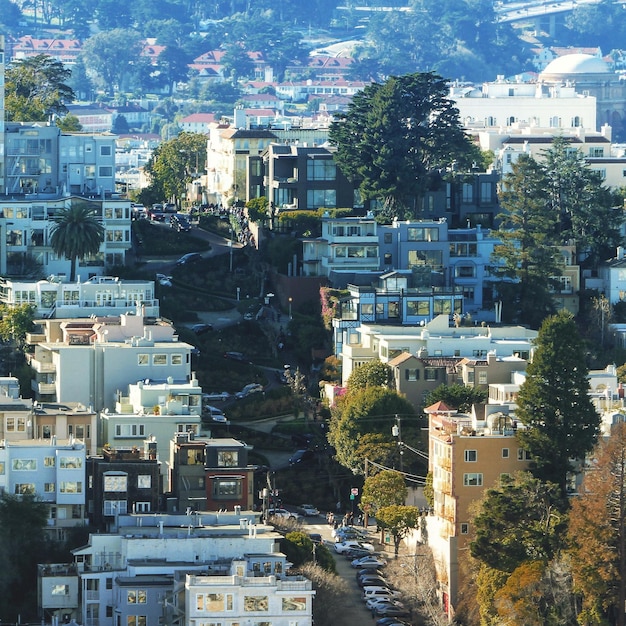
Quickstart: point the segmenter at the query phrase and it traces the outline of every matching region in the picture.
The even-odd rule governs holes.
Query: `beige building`
[[[460,414],[440,402],[425,409],[429,419],[429,471],[433,475],[434,506],[433,514],[428,517],[428,543],[434,557],[438,587],[442,603],[449,616],[453,616],[458,592],[462,582],[459,564],[463,553],[468,550],[472,535],[470,506],[483,495],[485,489],[494,486],[502,474],[511,474],[528,468],[528,454],[519,447],[516,437],[517,422],[508,416],[508,408],[495,405],[480,405],[472,415]]]

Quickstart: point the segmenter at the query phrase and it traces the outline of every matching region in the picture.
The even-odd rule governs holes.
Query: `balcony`
[[[34,371],[38,373],[56,373],[56,367],[54,363],[45,362],[34,359],[31,359],[29,364]]]
[[[36,390],[38,394],[43,395],[52,395],[56,394],[56,387],[55,383],[44,383],[40,382],[36,384]]]
[[[26,344],[32,345],[40,343],[45,341],[46,337],[44,333],[39,333],[31,332],[33,333],[28,332],[30,333],[26,333]]]

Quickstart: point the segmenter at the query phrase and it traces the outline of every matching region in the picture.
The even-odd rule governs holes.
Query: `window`
[[[247,612],[268,611],[268,596],[244,596],[244,611]]]
[[[56,461],[55,457],[45,457],[44,460],[44,467],[55,467],[55,461]]]
[[[134,503],[135,514],[136,513],[149,513],[151,510],[151,506],[150,502],[142,502],[138,501]]]
[[[153,355],[153,365],[158,366],[163,366],[167,365],[167,355],[165,354],[157,354]]]
[[[487,384],[487,372],[485,371],[481,371],[479,372],[478,383],[483,385]]]
[[[469,530],[469,524],[467,523],[461,523],[460,528],[460,532],[463,536],[464,535],[468,534]]]
[[[409,268],[410,269],[421,266],[428,266],[434,269],[441,269],[443,264],[443,254],[441,250],[409,250],[407,259]]]
[[[122,493],[127,491],[127,475],[104,475],[104,491],[109,492]]]
[[[529,461],[531,460],[531,456],[529,452],[521,448],[518,448],[517,453],[517,457],[518,461]]]
[[[390,301],[388,304],[388,317],[391,318],[398,318],[399,316],[399,302],[397,301]]]
[[[104,504],[103,511],[104,516],[113,516],[127,513],[127,502],[124,500],[105,500],[103,504]]]
[[[111,156],[112,152],[112,147],[109,145],[101,145],[100,148],[100,155],[103,156]]]
[[[483,486],[483,473],[465,473],[464,476],[464,486]]]
[[[282,599],[282,611],[302,611],[306,610],[306,597],[286,597]]]
[[[230,450],[223,450],[218,452],[217,463],[218,467],[237,467],[239,462],[238,455],[238,451]]]
[[[477,451],[475,450],[465,450],[464,453],[464,458],[465,462],[476,462],[477,460]]]
[[[433,303],[433,310],[435,315],[442,314],[452,314],[452,303],[450,299],[444,299],[436,298]]]
[[[415,381],[419,380],[419,369],[413,368],[411,369],[406,369],[405,372],[405,380],[410,381]]]
[[[509,449],[507,448],[503,448],[502,451],[502,458],[506,458],[505,459],[509,458]]]
[[[59,467],[63,469],[82,469],[82,458],[78,457],[60,457],[59,462]]]
[[[462,186],[462,199],[463,203],[473,203],[473,185],[465,182]]]
[[[421,227],[412,227],[407,229],[407,237],[408,241],[439,241],[439,228]]]
[[[476,269],[474,265],[456,265],[455,268],[455,274],[457,278],[471,278],[475,277],[476,273]]]
[[[115,424],[115,437],[125,438],[138,437],[145,437],[145,424]]]
[[[436,381],[438,378],[438,371],[436,368],[430,367],[426,367],[424,371],[424,379],[427,381]]]
[[[196,609],[199,611],[209,611],[214,612],[229,611],[233,611],[233,594],[213,593],[198,593],[196,596]]]
[[[47,493],[54,493],[56,490],[55,483],[47,482],[45,483],[44,484],[44,492]]]
[[[35,494],[35,485],[32,483],[15,483],[14,493],[20,495],[30,494],[31,495]]]
[[[480,201],[482,204],[491,202],[493,194],[493,183],[489,182],[480,182]]]
[[[170,357],[171,361],[171,365],[181,365],[183,362],[182,354],[172,354]]]
[[[427,300],[410,300],[406,302],[407,312],[408,315],[426,316],[430,316],[430,302]]]
[[[68,596],[69,594],[69,585],[65,584],[54,584],[51,590],[51,595],[62,596]]]
[[[384,243],[387,244],[391,244],[392,242],[392,233],[384,233]]]
[[[145,590],[127,590],[127,604],[144,604],[147,602],[147,598]]]
[[[137,478],[137,486],[138,488],[147,489],[151,488],[151,475],[138,475]]]
[[[374,308],[374,304],[368,303],[370,304],[362,304],[361,307],[361,315],[366,316],[374,315],[373,314]]]
[[[315,180],[331,181],[336,179],[336,164],[331,159],[317,159],[309,158],[307,161],[307,178],[312,181]]]
[[[149,365],[149,355],[147,354],[138,354],[137,357],[138,361],[137,361],[139,366]]]
[[[332,208],[336,206],[336,190],[332,189],[320,190],[313,190],[309,189],[307,192],[307,209],[313,209],[323,207]]]
[[[213,480],[213,486],[212,495],[215,500],[237,500],[241,498],[242,492],[242,480],[239,478],[233,478],[229,479],[223,478]]]
[[[590,150],[589,156],[598,158],[604,156],[604,148],[598,147],[591,147]]]
[[[384,253],[384,265],[387,266],[391,266],[393,263],[393,258],[391,253]]]
[[[37,471],[37,464],[36,459],[13,459],[12,464],[12,469],[15,471]]]
[[[128,615],[127,618],[127,626],[147,626],[147,617],[144,615]]]
[[[99,169],[99,177],[104,178],[108,177],[112,177],[113,168],[110,166],[100,166]]]
[[[82,482],[78,481],[61,481],[59,489],[60,493],[73,494],[78,494],[82,493]]]

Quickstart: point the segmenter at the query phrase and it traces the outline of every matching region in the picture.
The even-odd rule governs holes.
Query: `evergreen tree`
[[[584,345],[571,314],[562,312],[547,318],[540,328],[532,361],[527,367],[526,378],[518,394],[516,415],[526,427],[518,430],[518,437],[522,447],[531,454],[535,476],[542,480],[557,483],[566,496],[567,473],[571,470],[571,460],[583,460],[586,454],[592,450],[598,437],[600,418],[594,408],[589,395],[588,369],[585,363]]]
[[[382,199],[386,216],[419,217],[423,197],[432,181],[433,171],[450,166],[454,160],[462,168],[478,159],[478,152],[462,129],[458,117],[458,112],[449,99],[447,81],[434,73],[415,73],[398,77],[393,76],[381,84],[373,83],[354,96],[345,114],[339,116],[330,129],[330,142],[337,147],[335,159],[342,171],[349,179],[358,184],[365,199]]]
[[[554,304],[550,291],[553,276],[558,275],[557,250],[554,246],[556,219],[554,213],[549,210],[548,183],[542,167],[531,157],[524,155],[513,165],[512,172],[504,178],[500,199],[504,212],[499,216],[501,223],[498,235],[502,242],[494,247],[492,273],[504,281],[498,285],[499,295],[505,303],[504,317],[537,327],[547,315],[554,312]]]
[[[374,359],[363,364],[353,370],[347,382],[347,388],[351,391],[368,387],[377,386],[385,387],[393,389],[395,386],[391,367],[378,359]]]

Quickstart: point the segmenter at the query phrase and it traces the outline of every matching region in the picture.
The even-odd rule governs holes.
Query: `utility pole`
[[[392,434],[394,437],[398,437],[398,444],[400,452],[400,471],[403,472],[403,445],[401,431],[401,419],[396,413],[395,417],[396,423],[392,428]]]
[[[363,524],[366,529],[368,528],[369,522],[369,516],[368,512],[367,507],[364,507]],[[365,482],[367,481],[368,475],[368,465],[369,461],[366,457],[365,459],[365,463],[364,474]]]

